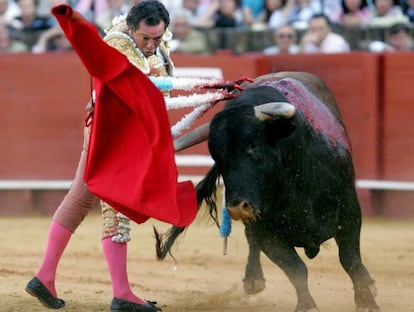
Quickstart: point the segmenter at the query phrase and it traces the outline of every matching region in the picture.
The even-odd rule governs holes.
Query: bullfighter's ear
[[[258,119],[262,121],[280,119],[288,119],[292,117],[295,113],[295,107],[291,104],[287,102],[271,102],[269,103],[262,104],[254,107],[255,115]]]

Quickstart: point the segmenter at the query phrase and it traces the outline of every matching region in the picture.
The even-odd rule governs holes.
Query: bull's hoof
[[[248,279],[250,280],[245,279],[244,282],[244,289],[245,293],[249,295],[258,293],[264,290],[265,288],[265,279]]]
[[[356,312],[380,312],[381,310],[376,304],[375,302],[370,304],[373,306],[367,307],[357,307]],[[374,297],[378,296],[377,295],[377,289],[375,284],[370,284],[372,285],[368,286],[369,291],[372,295]]]
[[[310,294],[304,298],[299,298],[299,300],[295,310],[295,312],[319,312],[319,310],[316,305],[315,301],[313,299],[310,295]]]
[[[374,298],[377,296],[377,289],[374,283],[372,283],[372,284],[356,293],[358,296],[358,301],[356,298],[357,309],[356,307],[356,312],[379,312],[381,311],[377,304],[376,303]]]

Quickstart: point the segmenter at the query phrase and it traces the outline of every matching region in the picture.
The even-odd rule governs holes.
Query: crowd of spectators
[[[180,53],[203,54],[213,52],[210,33],[236,32],[242,29],[258,34],[263,31],[272,32],[273,41],[267,46],[263,46],[260,51],[267,54],[286,53],[336,53],[347,52],[353,49],[339,30],[379,28],[385,29],[385,35],[382,41],[375,40],[366,45],[366,50],[375,52],[382,51],[397,51],[413,49],[412,38],[414,22],[414,0],[233,0],[158,0],[165,4],[171,15],[171,23],[170,28],[173,34],[171,45],[172,51]],[[61,3],[67,3],[95,24],[102,33],[110,26],[113,18],[128,11],[132,5],[143,0],[0,0],[0,53],[14,53],[25,52],[42,53],[48,51],[66,51],[71,49],[59,26],[50,14],[50,8]],[[216,49],[223,48],[223,40],[215,45]],[[404,48],[393,46],[402,45],[404,41]]]

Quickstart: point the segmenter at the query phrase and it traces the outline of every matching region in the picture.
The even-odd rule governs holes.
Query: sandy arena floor
[[[263,256],[262,261],[268,285],[263,292],[254,296],[245,296],[242,281],[247,253],[243,227],[240,223],[233,223],[233,231],[228,243],[228,255],[222,255],[222,240],[216,227],[207,218],[199,218],[188,230],[174,251],[177,261],[176,265],[171,257],[159,263],[155,258],[154,241],[151,227],[155,225],[164,232],[169,226],[151,220],[143,225],[133,225],[132,240],[129,245],[129,273],[133,288],[143,298],[157,300],[164,312],[205,311],[230,312],[241,312],[294,311],[296,300],[295,292],[282,271]],[[361,242],[364,262],[377,284],[378,294],[377,300],[383,312],[414,312],[414,220],[392,220],[364,219]],[[24,291],[26,283],[35,273],[40,263],[51,217],[0,217],[0,227],[3,237],[0,244],[0,312],[26,312],[49,311]],[[62,260],[58,271],[57,288],[60,297],[66,301],[66,308],[60,311],[109,311],[109,305],[112,298],[109,279],[100,244],[100,218],[97,213],[87,218],[72,238]],[[309,282],[312,293],[321,311],[350,312],[355,310],[352,285],[348,277],[339,265],[336,243],[331,240],[324,245],[316,259],[305,259],[309,269]]]

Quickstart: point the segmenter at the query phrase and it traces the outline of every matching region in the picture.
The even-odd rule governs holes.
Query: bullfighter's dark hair
[[[154,26],[160,24],[161,21],[164,21],[166,30],[170,22],[170,17],[168,12],[164,5],[160,2],[156,0],[144,0],[131,8],[127,15],[126,20],[128,27],[134,30],[138,29],[140,22],[144,19],[145,24],[149,26]]]

